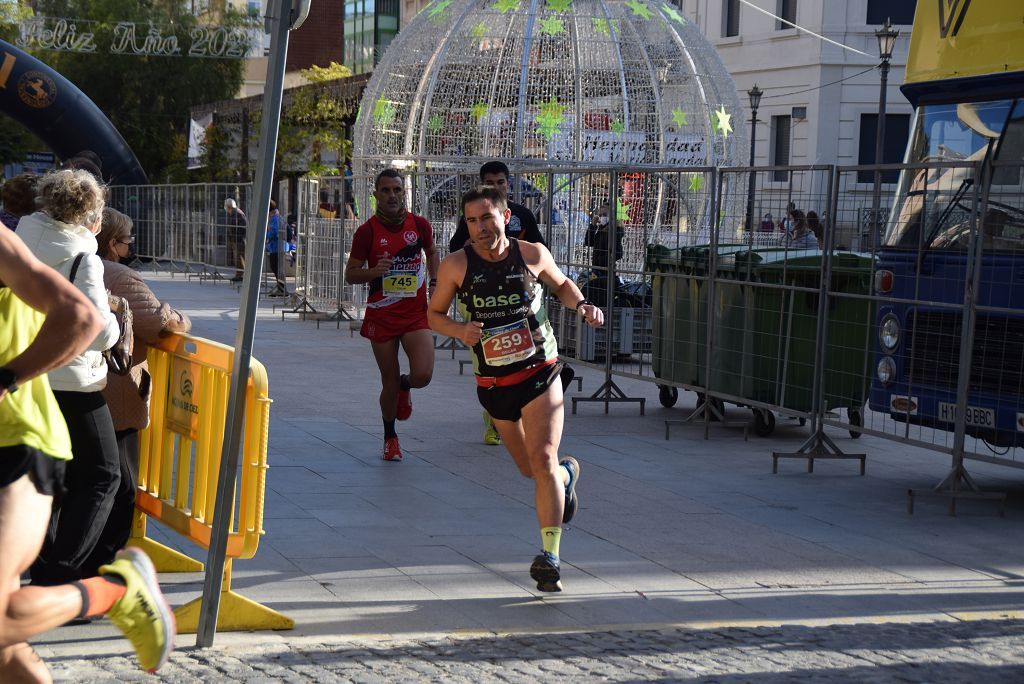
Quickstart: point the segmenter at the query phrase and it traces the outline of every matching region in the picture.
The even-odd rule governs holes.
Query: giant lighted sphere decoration
[[[371,167],[401,161],[423,167],[434,162],[472,167],[481,160],[500,157],[514,167],[528,165],[630,165],[713,166],[745,164],[748,143],[735,84],[712,45],[673,4],[651,0],[434,0],[409,23],[386,50],[364,93],[354,137],[355,158]]]

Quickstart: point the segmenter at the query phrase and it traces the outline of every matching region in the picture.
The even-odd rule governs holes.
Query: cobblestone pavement
[[[774,682],[802,681],[847,682],[1007,682],[1024,680],[1024,620],[985,620],[981,621],[850,625],[658,630],[411,638],[266,641],[217,647],[210,650],[181,649],[158,677],[165,682],[480,682],[597,681]],[[96,682],[154,681],[136,669],[131,658],[125,657],[59,658],[49,661],[57,681]]]

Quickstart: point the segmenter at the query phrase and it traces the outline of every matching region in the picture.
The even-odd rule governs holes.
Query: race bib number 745
[[[487,364],[493,366],[505,366],[529,358],[534,354],[535,348],[532,335],[530,331],[528,321],[524,319],[516,323],[496,328],[483,329],[481,336],[481,343],[484,359]]]
[[[416,296],[418,289],[418,280],[416,271],[390,271],[387,275],[383,277],[383,294],[386,296],[404,298]]]

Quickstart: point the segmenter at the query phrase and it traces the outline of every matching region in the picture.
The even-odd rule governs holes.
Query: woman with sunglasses
[[[103,211],[101,228],[97,236],[98,254],[104,261],[103,283],[111,294],[125,298],[132,313],[134,339],[133,364],[130,373],[124,377],[109,372],[103,393],[110,410],[118,446],[121,470],[121,482],[115,494],[113,506],[101,536],[85,567],[107,563],[126,542],[130,535],[138,477],[139,447],[137,433],[148,425],[151,384],[147,361],[148,344],[154,343],[162,336],[173,333],[187,333],[192,324],[185,314],[159,301],[140,274],[122,262],[127,261],[134,239],[132,235],[133,222],[128,216],[107,206]]]

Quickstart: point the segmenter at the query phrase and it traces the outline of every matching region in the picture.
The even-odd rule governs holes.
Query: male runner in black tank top
[[[560,271],[545,246],[508,239],[503,229],[510,215],[503,193],[490,186],[484,186],[463,195],[462,206],[473,243],[447,257],[439,267],[437,287],[427,309],[431,328],[440,334],[460,339],[473,350],[479,400],[492,416],[501,438],[523,476],[535,480],[537,518],[541,529],[542,552],[534,558],[530,572],[540,591],[561,591],[559,551],[561,524],[572,519],[579,503],[574,490],[581,470],[578,462],[569,456],[559,461],[558,450],[563,424],[564,407],[555,340],[543,306],[541,282],[567,307],[574,309],[592,326],[603,325],[603,312],[583,297],[577,286]],[[448,314],[450,304],[457,295],[465,323],[456,322]]]
[[[492,160],[483,164],[479,170],[480,185],[490,185],[495,187],[505,198],[511,214],[504,231],[508,237],[540,244],[545,244],[533,214],[527,207],[508,200],[509,190],[509,167],[501,160]],[[449,243],[449,251],[454,252],[461,249],[470,242],[470,233],[464,216],[460,216],[457,228]],[[484,427],[483,442],[491,446],[501,444],[500,436],[496,430],[490,415],[486,409],[483,412]],[[566,365],[563,369],[563,389],[568,385],[574,374],[571,368]]]

